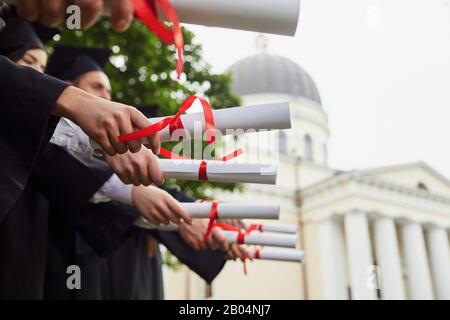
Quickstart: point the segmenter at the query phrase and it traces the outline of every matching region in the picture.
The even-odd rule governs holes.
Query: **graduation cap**
[[[111,49],[73,46],[60,45],[56,46],[52,55],[47,65],[46,73],[59,79],[73,81],[83,74],[92,71],[103,71],[105,65],[109,59],[111,53]]]
[[[14,8],[11,8],[1,15],[6,25],[0,30],[0,55],[8,56],[12,61],[16,61],[22,58],[26,51],[38,48],[43,49],[45,43],[52,39],[54,35],[59,33],[58,29],[45,27],[37,23],[30,23],[17,16]]]

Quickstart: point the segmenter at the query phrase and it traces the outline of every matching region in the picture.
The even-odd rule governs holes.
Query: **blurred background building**
[[[248,263],[248,275],[244,275],[242,264],[229,262],[210,288],[187,268],[176,272],[165,269],[166,298],[171,299],[196,299],[208,297],[215,299],[450,299],[450,251],[449,240],[450,218],[450,181],[425,163],[411,163],[364,170],[340,171],[327,165],[327,143],[329,138],[328,119],[315,83],[306,71],[290,60],[267,52],[267,41],[262,35],[257,38],[258,53],[234,63],[229,69],[233,77],[234,91],[241,96],[243,105],[283,101],[290,101],[293,129],[277,132],[279,170],[277,186],[248,185],[243,193],[223,193],[215,195],[222,201],[248,201],[281,203],[281,222],[296,224],[300,227],[300,248],[305,250],[305,264],[259,261]],[[254,155],[255,141],[258,141],[256,150],[267,150],[267,138],[273,138],[274,132],[240,137],[239,144],[260,161],[265,154]],[[268,152],[267,157],[274,157]]]

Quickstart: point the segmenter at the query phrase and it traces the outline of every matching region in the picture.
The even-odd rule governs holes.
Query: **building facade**
[[[174,272],[166,270],[166,298],[196,299],[208,296],[214,299],[450,299],[450,250],[449,241],[450,219],[450,181],[424,163],[413,163],[366,170],[342,171],[328,167],[327,145],[329,136],[328,119],[314,81],[302,68],[286,58],[268,54],[264,38],[258,38],[260,53],[237,62],[229,69],[233,77],[235,92],[241,96],[244,105],[283,101],[290,101],[292,120],[292,129],[275,133],[279,151],[276,155],[279,166],[277,186],[248,185],[243,193],[237,192],[215,194],[218,199],[224,201],[272,202],[281,204],[281,222],[298,224],[300,228],[300,248],[305,250],[305,262],[301,264],[282,262],[257,261],[248,264],[248,275],[244,275],[241,263],[229,262],[210,288],[188,270]],[[265,155],[254,155],[256,136],[249,135],[239,138],[240,146],[260,161]],[[256,143],[258,150],[263,150],[267,144],[263,138]],[[273,141],[273,132],[258,135],[268,137]]]

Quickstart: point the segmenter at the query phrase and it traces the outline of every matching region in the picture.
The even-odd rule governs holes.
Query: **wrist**
[[[73,86],[68,86],[61,94],[56,101],[55,106],[53,110],[53,114],[57,116],[64,117],[71,120],[76,123],[76,116],[82,107],[83,108],[89,101],[90,95],[82,90],[77,88]]]

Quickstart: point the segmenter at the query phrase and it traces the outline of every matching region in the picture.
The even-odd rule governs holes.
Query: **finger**
[[[168,201],[168,203],[169,207],[176,216],[180,218],[185,222],[190,225],[192,224],[192,218],[189,214],[179,203],[179,202],[174,199],[172,200],[174,201]]]
[[[118,140],[118,136],[120,135],[119,125],[120,121],[119,119],[115,119],[115,121],[107,122],[106,125],[109,139],[111,144],[117,153],[122,154],[127,152],[128,150],[126,145]]]
[[[38,19],[39,15],[39,2],[37,1],[22,0],[18,0],[17,5],[17,9],[18,15],[27,20],[31,21],[35,21]]]
[[[128,174],[124,173],[119,173],[121,174],[116,173],[119,178],[124,184],[129,185],[127,184],[132,184],[130,177],[129,178]]]
[[[121,117],[121,120],[119,124],[119,128],[120,132],[122,135],[127,134],[134,131],[133,124],[132,126],[131,116],[129,120],[127,118],[125,122]],[[126,142],[127,149],[128,149],[133,152],[136,152],[140,150],[140,141],[138,140],[134,140],[130,141]]]
[[[229,247],[229,243],[228,242],[221,232],[216,229],[213,229],[212,235],[214,238],[224,251],[227,251]]]
[[[103,10],[103,0],[74,0],[74,4],[80,6],[81,16],[81,26],[84,30],[90,27],[100,18]]]
[[[200,243],[194,238],[196,237],[189,236],[187,242],[190,246],[196,250],[200,250]]]
[[[130,0],[112,0],[111,16],[111,20],[112,26],[115,30],[120,32],[124,31],[128,28],[133,17],[133,7]]]
[[[134,175],[136,179],[140,186],[142,184],[147,186],[150,184],[146,182],[150,180],[148,177],[147,171],[147,167],[138,161],[133,161],[132,163],[134,170]]]
[[[66,12],[65,1],[61,0],[41,0],[40,5],[40,15],[38,21],[42,24],[49,27],[57,27],[60,23],[64,21]]]
[[[244,260],[242,255],[238,247],[239,246],[232,246],[231,251],[232,249],[233,255],[237,258],[238,258],[243,261]]]
[[[97,136],[93,139],[99,143],[103,150],[105,152],[110,156],[114,156],[117,154],[115,150],[112,146],[109,139],[107,133],[104,131],[102,131],[97,134]]]
[[[157,204],[159,205],[155,206],[155,209],[162,218],[163,219],[164,219],[163,223],[165,224],[169,224],[171,222],[175,222],[170,219],[170,217],[171,213],[168,207],[164,204]]]
[[[253,257],[249,255],[249,253],[245,248],[241,246],[237,246],[239,251],[240,251],[240,255],[244,258],[247,258],[251,260],[252,261],[253,261]]]
[[[131,125],[133,128],[142,129],[150,125],[150,123],[146,117],[139,111],[135,108],[130,108],[130,115]],[[136,152],[140,150],[141,145],[141,141],[139,140],[134,140],[136,141],[132,141],[128,142],[129,144],[130,149],[132,152]],[[136,148],[137,149],[132,149],[132,148]],[[153,148],[152,149],[154,152]]]
[[[147,144],[153,152],[154,154],[158,155],[160,152],[161,143],[159,135],[155,134],[147,137],[148,144],[147,142],[146,146]]]
[[[155,222],[153,223],[156,225],[164,224],[168,224],[167,218],[166,220],[157,210],[153,210],[147,214],[152,217],[152,218]]]
[[[150,177],[152,183],[158,185],[162,184],[164,180],[164,176],[157,161],[157,158],[152,154],[150,154],[150,159],[148,162],[148,166],[147,168],[149,177]]]
[[[127,174],[127,176],[129,180],[134,186],[138,186],[142,184],[141,183],[137,174],[133,166],[129,165],[131,166],[126,170]]]

